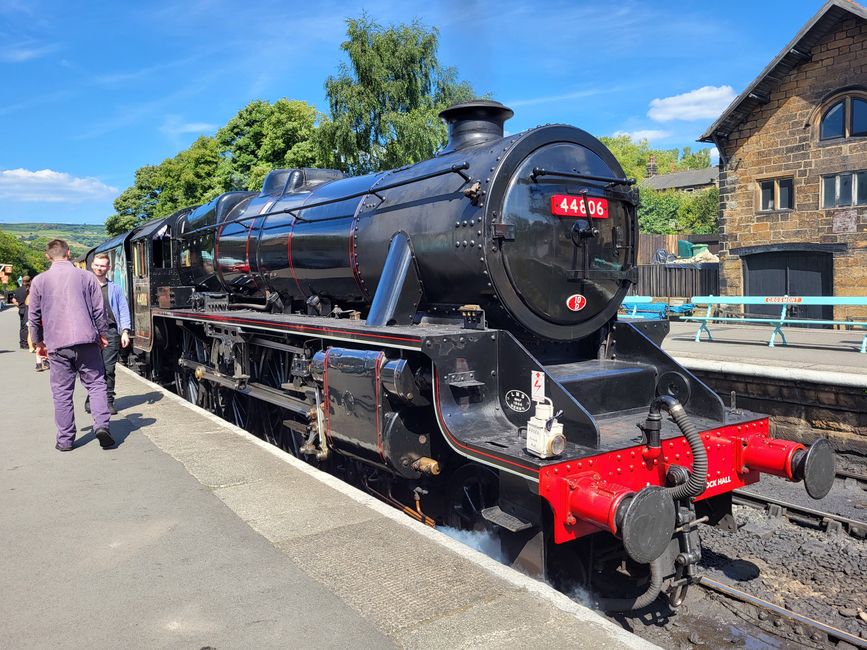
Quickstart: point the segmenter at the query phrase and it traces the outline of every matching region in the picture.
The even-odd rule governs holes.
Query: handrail
[[[302,204],[292,207],[241,217],[228,222],[217,223],[203,226],[181,234],[179,238],[188,238],[192,235],[207,231],[216,230],[224,225],[235,224],[275,215],[286,214],[301,222],[310,221],[299,216],[297,212],[313,208],[321,207],[371,195],[376,196],[382,204],[386,199],[378,193],[453,173],[464,179],[462,186],[475,180],[464,172],[470,165],[465,161],[445,168],[411,177],[403,180],[378,186],[375,183],[368,189],[329,199],[325,199],[307,204]],[[321,222],[350,218],[344,215],[334,217],[325,217],[314,221]]]
[[[703,305],[708,303],[717,304],[771,305],[779,304],[797,306],[801,305],[808,306],[867,306],[867,296],[735,296],[695,296],[691,298],[690,303]]]

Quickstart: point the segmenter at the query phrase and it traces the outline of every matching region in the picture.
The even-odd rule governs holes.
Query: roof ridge
[[[797,47],[808,34],[816,27],[832,8],[836,7],[857,17],[867,20],[867,9],[859,3],[852,0],[828,0],[805,24],[795,36],[744,90],[741,94],[736,97],[716,120],[697,141],[702,142],[714,142],[719,135],[727,136],[744,118],[740,118],[728,125],[728,130],[724,133],[719,133],[721,127],[747,100],[752,100],[755,104],[766,103],[766,94],[757,89],[768,76],[789,57],[790,69],[794,67],[809,57],[809,53],[804,52]]]

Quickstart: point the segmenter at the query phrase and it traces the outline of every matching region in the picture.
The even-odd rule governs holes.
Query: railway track
[[[837,470],[836,473],[837,478],[854,481],[858,484],[862,486],[867,486],[867,475],[860,473],[853,472],[842,470]]]
[[[769,615],[781,619],[785,619],[793,625],[811,630],[810,638],[814,641],[826,640],[836,644],[843,642],[847,643],[857,648],[867,648],[867,640],[835,627],[752,595],[730,585],[702,576],[696,583],[705,589],[742,603],[751,605],[761,612],[765,612]]]
[[[855,519],[837,514],[820,510],[799,504],[752,492],[747,489],[733,490],[733,503],[765,510],[771,517],[783,517],[795,523],[808,526],[833,533],[838,532],[844,532],[858,539],[867,539],[867,516],[863,519]],[[863,489],[867,489],[867,475],[853,472],[838,470],[836,474],[838,479],[847,483],[854,482]]]
[[[853,519],[836,514],[815,509],[805,506],[754,493],[744,490],[734,490],[733,495],[733,503],[765,510],[771,517],[782,517],[799,524],[809,526],[831,532],[845,532],[851,536],[860,539],[867,537],[867,521]]]

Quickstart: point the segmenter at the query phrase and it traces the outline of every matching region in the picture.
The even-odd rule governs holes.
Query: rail
[[[846,306],[867,307],[867,296],[854,297],[805,296],[710,296],[693,296],[690,302],[696,306],[706,306],[706,313],[702,316],[682,316],[681,320],[699,322],[699,327],[695,336],[695,341],[700,342],[703,331],[711,342],[713,337],[707,324],[733,322],[769,324],[775,326],[767,345],[773,348],[778,334],[783,345],[789,345],[782,328],[789,325],[831,325],[867,328],[867,321],[861,321],[838,319],[813,319],[790,317],[789,309],[793,307],[814,306]],[[715,313],[721,305],[747,305],[780,306],[780,317],[736,316],[723,316]],[[867,353],[867,333],[865,333],[860,348],[860,353]]]
[[[771,517],[781,517],[798,524],[805,525],[829,532],[844,532],[853,537],[860,539],[867,537],[867,521],[856,520],[833,513],[818,510],[797,504],[754,493],[747,490],[740,489],[733,491],[733,502],[740,505],[766,510]]]
[[[772,613],[783,618],[810,628],[827,636],[829,640],[846,643],[856,648],[867,648],[867,641],[846,631],[775,604],[747,593],[730,585],[711,579],[706,576],[701,576],[697,583],[704,588]]]

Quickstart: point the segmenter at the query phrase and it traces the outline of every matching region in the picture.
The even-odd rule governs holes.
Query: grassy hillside
[[[51,240],[57,238],[66,240],[69,244],[73,257],[78,256],[108,238],[102,225],[43,223],[0,223],[0,231],[8,233],[29,247],[38,251],[43,251],[46,243]]]

